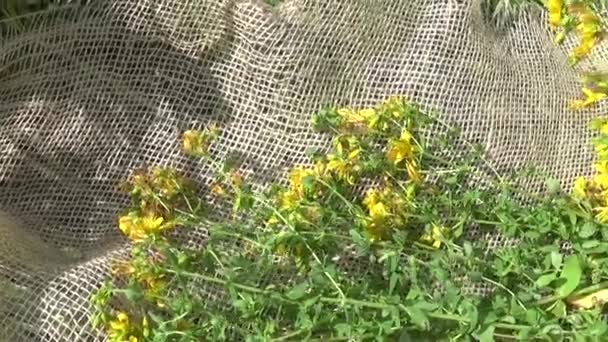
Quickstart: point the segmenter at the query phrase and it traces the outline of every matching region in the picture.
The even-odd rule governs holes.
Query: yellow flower
[[[175,195],[179,193],[180,185],[179,178],[175,171],[176,170],[171,169],[158,167],[154,167],[151,173],[153,182],[156,187],[165,195],[170,197]]]
[[[292,191],[298,198],[302,198],[304,194],[304,187],[303,182],[305,178],[310,176],[314,176],[314,170],[306,168],[300,167],[296,167],[290,172],[289,179]]]
[[[420,178],[416,163],[413,159],[412,161],[407,161],[406,164],[407,172],[410,179],[415,182],[418,183],[420,182]]]
[[[332,154],[328,155],[328,162],[326,166],[326,169],[335,173],[338,178],[345,181],[350,185],[354,185],[354,177],[351,172],[351,168],[355,165],[350,165],[358,156],[358,152],[355,153],[356,150],[348,154],[349,160],[345,160],[337,156]]]
[[[441,245],[441,239],[443,238],[443,234],[446,228],[433,224],[432,229],[430,234],[426,234],[421,237],[421,240],[430,244],[434,248],[438,249]]]
[[[182,135],[182,145],[183,151],[187,154],[195,156],[202,156],[208,154],[208,147],[206,143],[205,145],[204,133],[198,130],[186,130]]]
[[[379,191],[375,189],[370,189],[367,193],[362,203],[367,207],[369,214],[370,218],[375,221],[383,220],[385,218],[389,215],[389,211],[385,204],[381,202],[381,195]]]
[[[386,207],[382,202],[380,202],[373,204],[369,209],[369,214],[372,219],[372,220],[377,221],[381,220],[385,218],[389,215],[388,211]]]
[[[134,242],[140,242],[148,235],[158,233],[163,227],[164,219],[153,214],[147,214],[142,217],[138,217],[132,213],[119,218],[119,229]]]
[[[240,188],[242,186],[243,182],[243,178],[241,174],[238,170],[236,170],[232,172],[231,171],[230,176],[231,180],[233,184],[236,188]]]
[[[224,197],[226,194],[225,190],[223,188],[220,184],[216,183],[212,185],[211,189],[211,193],[217,197]]]
[[[406,159],[413,159],[415,150],[411,143],[412,135],[404,129],[399,140],[392,140],[389,144],[389,149],[387,153],[387,158],[395,164],[397,164]]]
[[[573,187],[573,196],[577,198],[584,198],[586,195],[587,180],[583,177],[580,177],[576,179],[576,180]]]
[[[115,263],[112,266],[111,273],[114,275],[130,275],[134,273],[135,269],[133,265],[130,262],[120,261]]]
[[[597,213],[595,216],[599,222],[600,221],[602,223],[608,223],[608,207],[598,207],[594,209],[598,212]]]
[[[119,229],[128,237],[132,240],[136,242],[142,241],[145,237],[144,232],[139,228],[135,222],[135,219],[133,215],[127,215],[119,217]]]
[[[389,233],[389,229],[385,224],[378,222],[370,221],[372,222],[368,222],[365,226],[365,230],[371,235],[371,242],[374,242],[378,241],[383,240],[388,237]]]
[[[588,88],[585,87],[581,89],[586,97],[585,100],[574,100],[571,105],[572,108],[577,109],[587,107],[605,98],[606,98],[607,95],[603,93],[597,92],[594,91]]]
[[[109,321],[109,333],[111,337],[116,337],[123,336],[128,333],[130,327],[128,315],[124,312],[120,312],[116,315],[116,319]]]
[[[292,209],[296,206],[298,201],[300,198],[298,195],[291,191],[286,191],[282,193],[281,194],[279,198],[280,200],[280,208],[283,209]]]
[[[131,342],[138,342],[138,338],[134,336],[130,336],[128,341]]]
[[[563,1],[561,0],[548,0],[547,3],[547,7],[549,14],[549,21],[551,25],[555,26],[559,26],[561,22],[562,16],[562,12],[564,5]]]
[[[359,124],[371,119],[372,118],[377,115],[375,109],[371,108],[365,109],[358,111],[352,109],[346,108],[342,108],[337,110],[338,115],[340,115],[347,123],[354,124]]]
[[[587,39],[582,39],[578,46],[574,49],[573,54],[576,60],[577,60],[589,54],[596,44],[597,40],[596,38],[585,38]]]
[[[359,116],[363,118],[365,120],[369,120],[378,114],[374,108],[366,108],[368,109],[363,109],[358,112]]]

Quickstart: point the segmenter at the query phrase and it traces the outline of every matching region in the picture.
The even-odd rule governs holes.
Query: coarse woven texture
[[[602,112],[603,107],[576,113],[567,110],[567,102],[578,94],[578,71],[594,66],[587,62],[574,71],[567,64],[567,49],[575,42],[569,41],[564,48],[555,48],[542,11],[531,7],[506,30],[496,30],[483,19],[480,1],[394,0],[288,0],[275,9],[260,1],[178,0],[106,0],[83,7],[71,7],[35,16],[33,27],[0,40],[0,341],[92,341],[105,339],[88,324],[89,297],[108,273],[109,261],[126,253],[128,246],[116,228],[117,216],[128,200],[114,188],[134,168],[150,165],[174,166],[207,185],[210,170],[185,157],[179,150],[179,133],[218,120],[224,133],[214,152],[220,157],[229,151],[242,153],[246,174],[261,184],[284,175],[288,166],[306,162],[307,147],[328,148],[328,137],[314,133],[309,124],[311,114],[326,104],[371,106],[391,95],[403,95],[440,114],[443,121],[461,128],[465,139],[488,147],[492,168],[502,174],[531,162],[569,187],[576,175],[588,175],[593,158],[587,122]],[[606,48],[600,45],[593,58],[594,63],[606,60]],[[541,184],[531,181],[522,185],[535,192]]]

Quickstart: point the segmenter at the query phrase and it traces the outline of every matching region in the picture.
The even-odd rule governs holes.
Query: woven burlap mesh
[[[588,175],[593,158],[587,126],[590,119],[602,113],[599,108],[578,113],[567,111],[567,101],[578,95],[578,72],[567,65],[567,48],[576,43],[570,40],[564,48],[555,48],[542,11],[530,7],[505,30],[497,30],[482,17],[480,1],[392,0],[288,0],[275,9],[260,1],[192,0],[106,0],[84,7],[68,7],[34,16],[28,29],[1,39],[0,52],[0,341],[91,341],[104,338],[88,323],[89,297],[107,275],[109,261],[126,253],[128,245],[116,229],[116,218],[128,199],[115,188],[135,168],[150,165],[174,166],[205,184],[209,181],[209,168],[182,155],[178,139],[184,129],[203,127],[211,121],[218,121],[224,133],[214,152],[220,157],[233,150],[242,155],[246,176],[260,184],[281,177],[289,165],[307,162],[306,149],[312,147],[328,148],[330,138],[311,131],[310,114],[328,104],[359,106],[373,105],[394,94],[403,95],[440,114],[443,121],[461,128],[467,141],[484,144],[489,150],[491,168],[502,174],[531,163],[568,186],[576,175]],[[605,49],[599,47],[593,63],[605,60]],[[522,184],[532,190],[539,190],[540,182]]]

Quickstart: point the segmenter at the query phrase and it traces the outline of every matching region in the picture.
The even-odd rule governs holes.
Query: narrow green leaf
[[[601,243],[597,240],[587,240],[589,241],[584,241],[582,244],[582,248],[585,249],[589,249],[598,247],[600,244]]]
[[[396,273],[392,273],[389,280],[389,295],[393,295],[392,294],[398,281],[400,277],[400,275]]]
[[[565,297],[572,293],[577,287],[581,281],[582,271],[579,259],[577,255],[570,255],[566,260],[562,271],[560,277],[561,278],[566,280],[565,283],[560,286],[557,291],[559,296]]]

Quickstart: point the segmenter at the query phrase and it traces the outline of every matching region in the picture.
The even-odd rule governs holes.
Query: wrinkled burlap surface
[[[282,176],[287,166],[306,161],[306,147],[328,147],[329,138],[312,132],[309,123],[311,113],[325,105],[373,105],[391,95],[405,95],[429,109],[438,111],[444,121],[462,128],[465,139],[488,147],[492,167],[502,174],[531,162],[569,187],[576,175],[588,175],[593,158],[587,126],[590,119],[602,113],[600,108],[578,113],[567,111],[567,102],[578,94],[578,73],[567,65],[567,48],[555,48],[542,11],[531,8],[505,30],[497,30],[483,19],[479,1],[395,0],[288,0],[276,9],[260,1],[194,0],[106,0],[87,7],[70,7],[36,16],[33,27],[0,40],[0,341],[92,341],[104,338],[92,330],[88,320],[89,296],[108,273],[109,260],[125,253],[127,245],[116,228],[117,216],[128,200],[114,188],[134,168],[149,165],[175,166],[205,183],[209,170],[180,154],[178,137],[184,129],[202,127],[212,120],[219,120],[224,133],[216,151],[219,156],[232,149],[243,154],[245,171],[259,183]],[[598,61],[606,60],[601,47],[593,57]],[[539,183],[528,183],[529,190],[537,190]]]

